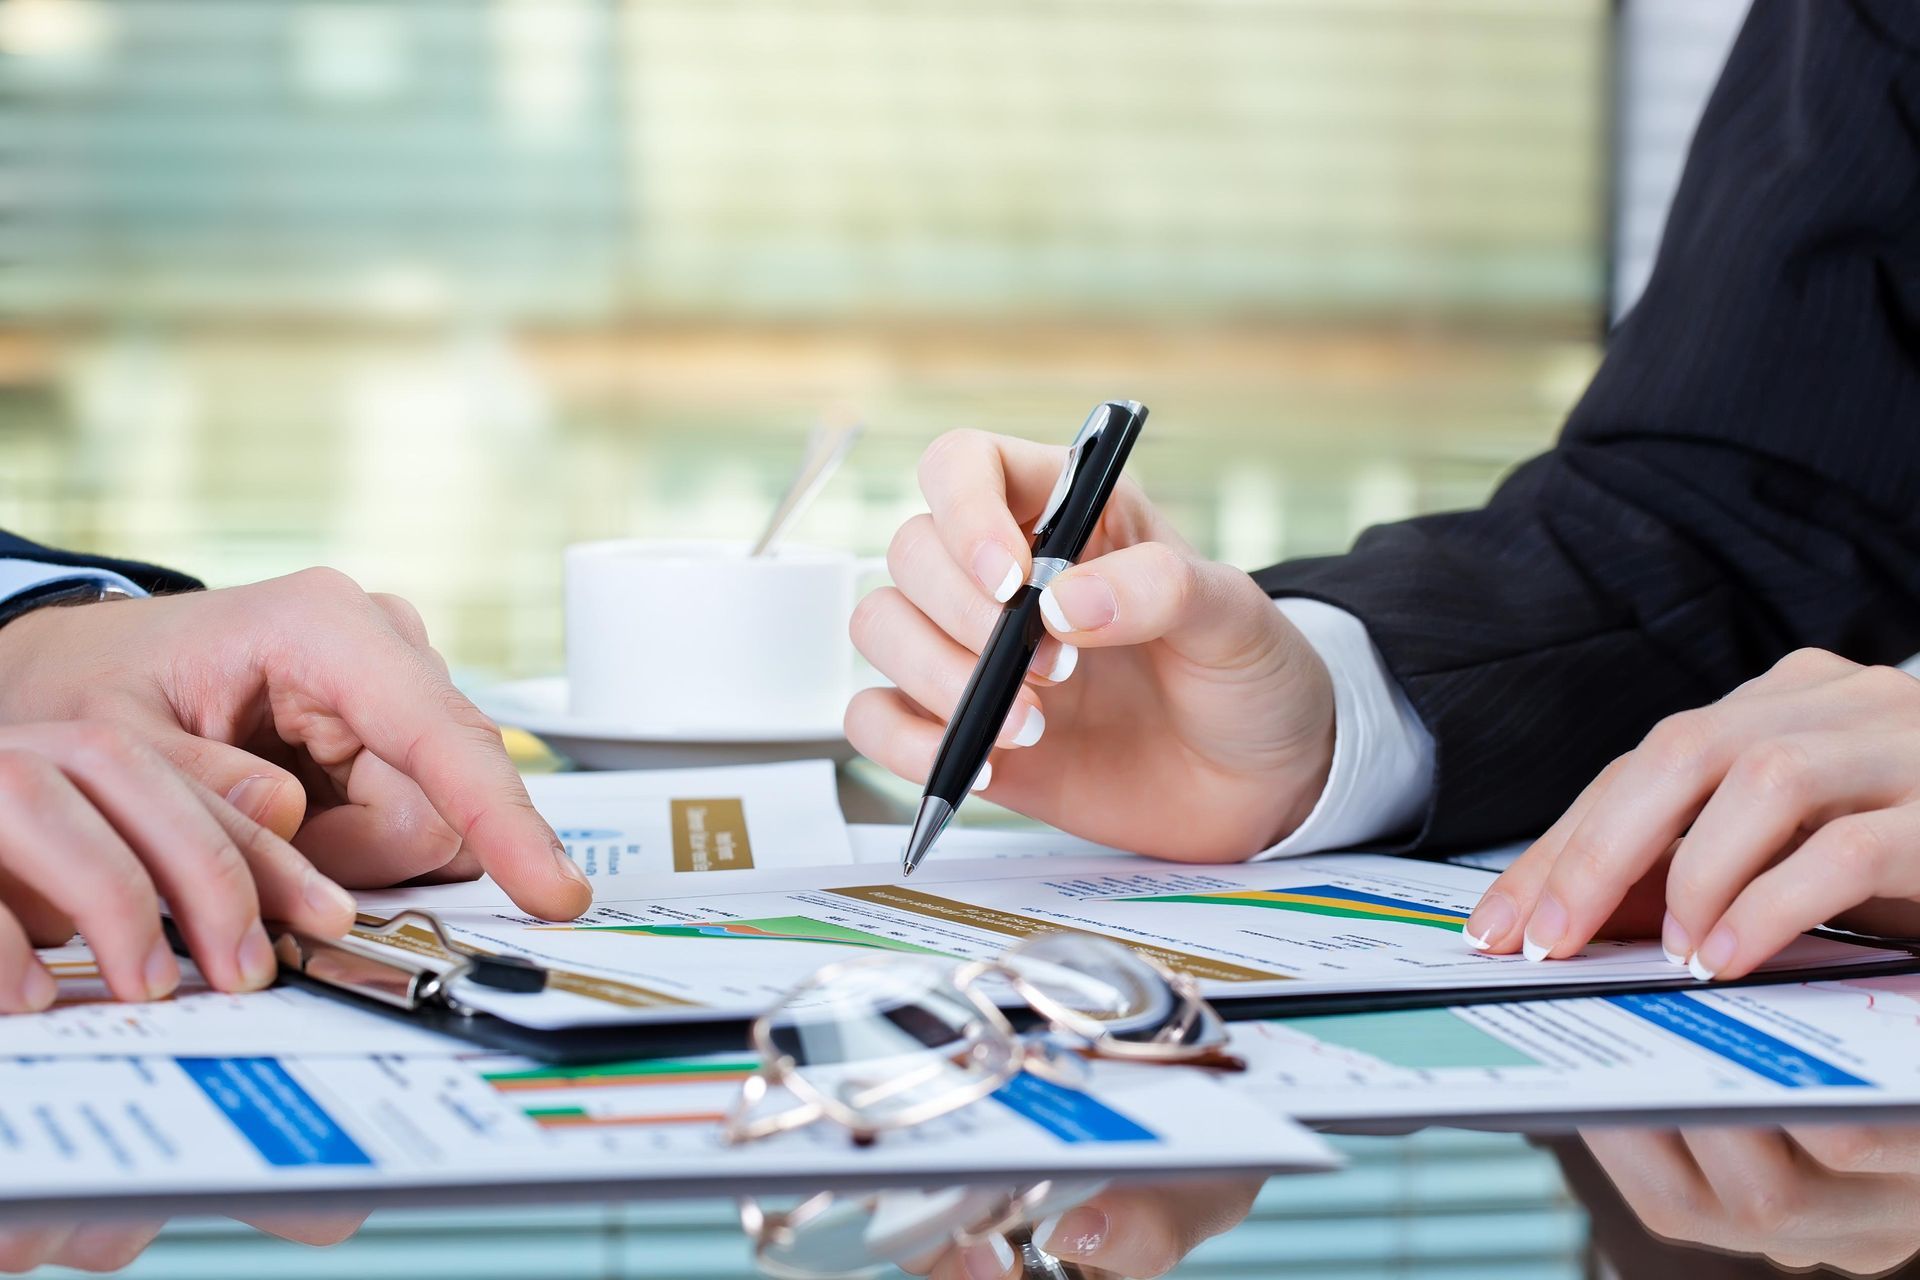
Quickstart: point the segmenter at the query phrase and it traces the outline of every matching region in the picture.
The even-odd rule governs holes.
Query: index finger
[[[938,438],[922,457],[918,477],[943,546],[991,598],[1003,602],[1011,598],[1030,571],[1030,547],[1021,526],[1041,514],[1067,460],[1064,448],[973,430],[959,430]]]
[[[546,919],[572,919],[591,905],[591,888],[549,825],[538,815],[494,725],[434,665],[392,628],[383,612],[349,583],[359,605],[348,610],[338,598],[321,602],[324,625],[316,623],[291,638],[296,650],[284,670],[267,673],[277,686],[294,679],[309,686],[300,692],[320,699],[370,751],[412,779],[479,862],[523,910]]]

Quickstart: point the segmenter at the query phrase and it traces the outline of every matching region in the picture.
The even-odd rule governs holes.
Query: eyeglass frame
[[[956,961],[946,978],[977,1016],[963,1027],[963,1049],[938,1061],[958,1065],[964,1057],[981,1058],[985,1050],[998,1050],[1006,1059],[988,1068],[978,1079],[877,1121],[814,1084],[773,1038],[773,1022],[794,995],[809,988],[826,987],[842,974],[898,963],[895,957],[875,956],[836,962],[821,968],[750,1025],[750,1041],[762,1064],[745,1080],[723,1121],[722,1138],[728,1146],[762,1140],[830,1118],[848,1131],[856,1145],[872,1145],[883,1133],[916,1127],[982,1100],[1025,1071],[1067,1084],[1041,1047],[1017,1030],[1001,1008],[979,989],[986,977],[1002,978],[1051,1029],[1064,1031],[1085,1043],[1078,1050],[1082,1057],[1161,1065],[1190,1065],[1222,1071],[1245,1071],[1245,1061],[1223,1050],[1228,1038],[1225,1021],[1201,994],[1195,979],[1113,939],[1056,930],[1023,939],[992,960]],[[1181,1015],[1160,1028],[1149,1042],[1121,1040],[1103,1020],[1065,1006],[1028,981],[1008,959],[1036,940],[1056,936],[1084,937],[1101,945],[1118,947],[1154,972],[1181,1007]],[[876,1099],[917,1084],[942,1067],[930,1066],[884,1083],[864,1096]],[[800,1105],[757,1119],[751,1114],[777,1086],[797,1097]],[[1183,1043],[1192,1028],[1205,1022],[1215,1029],[1199,1044]],[[1167,1043],[1170,1028],[1181,1040]]]

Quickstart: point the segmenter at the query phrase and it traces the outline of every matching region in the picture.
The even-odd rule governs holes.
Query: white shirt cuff
[[[1302,598],[1281,598],[1275,604],[1308,641],[1330,671],[1335,703],[1335,740],[1329,776],[1320,799],[1303,823],[1283,840],[1254,857],[1264,859],[1344,849],[1410,833],[1429,804],[1433,786],[1435,744],[1401,687],[1391,678],[1363,623],[1349,612],[1323,602]]]
[[[119,588],[136,597],[145,597],[148,593],[123,575],[104,569],[61,565],[22,559],[0,559],[0,603],[32,590],[58,583],[77,585],[92,583]]]

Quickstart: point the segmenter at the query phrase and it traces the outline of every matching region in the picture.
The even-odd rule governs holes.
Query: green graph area
[[[655,924],[579,925],[569,926],[570,931],[664,938],[701,938],[792,941],[862,947],[914,954],[941,955],[945,953],[894,938],[803,916],[788,916],[673,925]]]
[[[1308,1017],[1286,1019],[1285,1026],[1327,1042],[1364,1053],[1393,1065],[1413,1069],[1525,1067],[1539,1065],[1535,1059],[1442,1008]]]

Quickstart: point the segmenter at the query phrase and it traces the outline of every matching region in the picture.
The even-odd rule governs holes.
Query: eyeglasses
[[[990,1187],[954,1187],[937,1190],[892,1190],[862,1193],[821,1192],[783,1209],[770,1209],[754,1198],[739,1201],[742,1228],[752,1243],[756,1267],[775,1280],[851,1280],[893,1271],[896,1266],[928,1257],[949,1246],[966,1247],[997,1235],[1006,1240],[1022,1263],[1023,1280],[1114,1280],[1107,1272],[1055,1259],[1032,1246],[1032,1224],[1083,1202],[1101,1190],[1101,1183],[1042,1181],[1022,1190]]]
[[[745,1081],[722,1131],[729,1144],[763,1139],[828,1119],[842,1125],[861,1145],[959,1110],[996,1092],[1024,1071],[1070,1087],[1083,1083],[1087,1058],[1245,1070],[1245,1063],[1225,1052],[1227,1028],[1190,979],[1110,939],[1060,931],[1027,938],[996,959],[958,963],[940,957],[886,954],[826,966],[753,1024],[751,1037],[763,1065]],[[1046,1035],[1022,1036],[992,996],[996,988],[1022,1001],[1045,1025]],[[791,1105],[768,1107],[776,1089],[791,1096]]]

